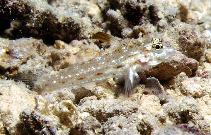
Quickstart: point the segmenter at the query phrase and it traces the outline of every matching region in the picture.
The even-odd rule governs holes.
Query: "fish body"
[[[59,71],[58,73],[50,75],[44,75],[37,83],[41,89],[48,90],[55,90],[63,88],[76,88],[88,83],[93,82],[100,82],[105,80],[109,78],[125,78],[125,90],[130,91],[133,87],[136,81],[133,79],[137,78],[137,73],[146,70],[155,66],[159,64],[169,57],[176,51],[171,48],[164,48],[158,49],[152,48],[152,43],[146,43],[148,44],[137,46],[121,46],[114,50],[114,51],[95,58],[89,61],[83,63],[71,65],[67,68]]]

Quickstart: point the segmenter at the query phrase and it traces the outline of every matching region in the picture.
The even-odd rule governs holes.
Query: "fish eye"
[[[161,39],[155,38],[153,38],[152,41],[152,48],[156,49],[160,49],[163,48],[162,42]]]
[[[161,44],[156,44],[155,47],[155,49],[159,49],[163,48],[163,45]]]

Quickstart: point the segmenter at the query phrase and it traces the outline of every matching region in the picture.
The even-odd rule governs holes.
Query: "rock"
[[[207,49],[205,53],[205,55],[207,62],[211,63],[211,49]]]
[[[14,18],[14,21],[17,21],[19,25],[11,27],[8,31],[9,35],[9,36],[14,38],[28,36],[26,37],[32,36],[42,38],[48,42],[52,42],[54,38],[55,39],[61,39],[68,42],[77,37],[78,37],[79,33],[79,24],[74,21],[72,17],[68,16],[60,16],[60,18],[57,18],[54,11],[57,10],[56,12],[62,9],[54,9],[45,1],[40,0],[35,2],[33,2],[30,0],[25,1],[21,0],[11,1],[6,1],[2,0],[0,4],[2,9],[3,9],[0,13],[1,16],[4,16],[5,20],[4,18],[5,23],[12,23],[9,18]],[[5,12],[11,10],[9,9],[13,9],[13,12],[9,15]],[[72,29],[67,29],[70,28]]]
[[[2,121],[0,123],[0,134],[5,135],[6,133],[5,127]]]
[[[58,134],[67,134],[70,132],[71,128],[73,128],[81,121],[80,119],[79,112],[78,112],[76,107],[71,100],[67,100],[63,97],[59,98],[57,96],[57,100],[53,99],[51,100],[47,99],[50,97],[46,97],[38,96],[36,98],[36,109],[26,110],[23,111],[21,116],[20,116],[23,126],[26,127],[26,132],[29,132],[33,134],[38,133],[42,134],[44,133],[53,134],[51,135]]]
[[[46,100],[48,101],[46,102],[52,103],[56,103],[60,102],[64,100],[72,100],[70,101],[75,102],[75,94],[73,94],[71,90],[67,89],[63,89],[61,90],[49,92],[45,92],[41,94],[43,95],[40,97],[42,97]]]
[[[129,134],[138,135],[140,134],[137,129],[136,124],[137,124],[136,120],[132,118],[128,118],[124,116],[115,116],[110,118],[109,117],[108,121],[105,122],[103,126],[104,126],[104,129],[105,135],[117,135],[121,134],[124,135]]]
[[[150,3],[146,3],[145,1],[135,1],[128,0],[124,1],[108,2],[98,1],[98,4],[101,8],[106,14],[104,15],[106,19],[107,23],[107,26],[111,32],[111,34],[120,37],[125,37],[138,38],[139,34],[140,30],[137,34],[137,30],[132,30],[131,28],[144,24],[145,22],[149,22],[153,25],[157,25],[157,24],[161,19],[162,15],[160,11],[160,8],[154,4]],[[116,6],[115,11],[113,7],[113,6]]]
[[[16,81],[21,81],[28,85],[30,89],[33,88],[35,82],[41,73],[45,72],[45,68],[43,71],[43,67],[45,67],[47,62],[42,56],[45,51],[46,53],[47,46],[40,40],[39,40],[32,38],[20,38],[22,39],[12,40],[8,40],[0,39],[1,40],[0,45],[0,49],[2,49],[0,55],[1,55],[0,62],[0,66],[1,74],[11,79],[11,78],[15,80]]]
[[[99,134],[97,135],[103,134],[103,131],[101,123],[94,117],[89,115],[91,114],[85,112],[81,114],[82,119],[81,123],[78,124],[74,127],[76,128],[71,129],[70,134],[81,134],[92,135]]]
[[[23,124],[23,126],[26,131],[31,134],[46,134],[53,135],[58,134],[57,128],[53,123],[53,121],[47,117],[42,116],[40,113],[33,111],[32,112],[28,111],[25,111],[21,113],[20,118]]]
[[[210,78],[211,76],[211,64],[206,62],[204,62],[199,68],[196,73],[197,76],[203,78]]]
[[[34,39],[32,38],[21,38],[23,39],[14,40],[10,40],[0,39],[1,40],[0,44],[1,50],[0,56],[1,54],[1,66],[2,70],[14,69],[27,62],[27,60],[36,55],[37,54],[41,53],[46,50],[45,46],[41,40]]]
[[[149,113],[154,114],[158,114],[161,110],[162,112],[162,109],[159,98],[154,95],[143,95],[140,102],[140,105],[144,107],[141,109],[147,110]],[[149,107],[150,105],[150,109]]]
[[[198,66],[198,62],[195,60],[191,58],[189,58],[180,52],[178,51],[176,51],[168,57],[166,56],[167,58],[159,64],[154,67],[147,70],[145,72],[147,76],[152,76],[160,80],[168,80],[174,77],[179,74],[179,73],[184,72],[189,76],[193,75],[196,70],[197,70]]]
[[[189,78],[185,79],[182,83],[181,81],[182,86],[181,87],[181,91],[183,94],[197,98],[199,98],[207,94],[210,94],[211,90],[211,79],[196,77],[192,77],[194,78]]]
[[[0,45],[1,49],[1,67],[3,70],[7,70],[8,68],[13,69],[18,67],[25,62],[35,53],[36,53],[36,47],[34,46],[38,46],[43,43],[42,42],[38,40],[30,38],[25,38],[17,40],[16,41],[12,40],[7,40],[1,39]]]
[[[138,122],[137,128],[140,134],[151,135],[153,131],[157,129],[160,125],[159,121],[158,120],[158,119],[151,115],[145,115],[147,116],[143,116],[143,117],[139,123]]]
[[[63,100],[57,104],[56,103],[52,109],[54,110],[52,110],[54,115],[58,117],[61,124],[69,128],[71,128],[75,126],[77,121],[76,121],[78,116],[76,107],[71,100]]]
[[[126,101],[118,99],[112,99],[108,100],[104,99],[98,100],[89,100],[89,97],[88,99],[84,99],[83,103],[80,104],[79,108],[80,112],[87,112],[91,114],[92,116],[96,117],[97,120],[101,122],[109,120],[107,119],[116,115],[121,115],[128,116],[132,114],[133,113],[137,112],[138,108],[137,104],[130,101]]]
[[[161,128],[153,133],[153,135],[162,135],[173,134],[182,135],[180,134],[185,135],[205,135],[204,133],[195,127],[191,126],[187,124],[180,124],[176,125],[168,125],[162,128]]]
[[[204,119],[201,112],[200,113],[200,109],[199,105],[195,99],[191,97],[181,97],[176,101],[173,100],[166,104],[164,104],[163,108],[165,112],[169,117],[172,120],[177,124],[181,124],[192,123],[196,126],[195,127],[204,132],[208,132],[210,127],[209,126],[207,120]],[[198,124],[195,124],[196,123]]]
[[[194,29],[193,30],[191,29],[187,29],[185,30],[181,30],[179,36],[180,34],[178,41],[179,39],[179,42],[180,50],[186,55],[191,58],[193,58],[199,61],[200,59],[204,54],[205,49],[206,45],[206,44],[205,40],[201,37],[200,33],[198,32]]]
[[[28,109],[33,109],[35,106],[35,99],[36,93],[30,91],[26,88],[24,84],[16,83],[14,81],[4,80],[0,80],[0,94],[1,92],[0,99],[0,118],[6,130],[11,134],[18,134],[19,132],[19,126],[20,120],[19,116],[23,110]]]
[[[205,95],[205,96],[197,100],[198,104],[199,102],[200,111],[204,117],[205,120],[209,123],[211,123],[211,112],[210,114],[211,110],[211,99],[209,95]]]

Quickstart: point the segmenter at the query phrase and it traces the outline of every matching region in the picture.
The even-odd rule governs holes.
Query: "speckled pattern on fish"
[[[158,49],[154,48],[153,42],[151,43],[145,43],[139,46],[121,46],[119,47],[111,53],[106,54],[95,58],[87,62],[72,65],[65,69],[60,71],[56,74],[50,75],[44,75],[41,80],[37,82],[39,88],[43,89],[46,91],[50,90],[54,90],[62,88],[76,88],[81,86],[84,84],[92,82],[99,82],[105,80],[109,78],[116,78],[118,79],[125,78],[125,90],[131,90],[134,86],[134,79],[137,73],[143,72],[148,69],[152,68],[165,61],[170,57],[176,53],[181,53],[171,48],[165,47]]]

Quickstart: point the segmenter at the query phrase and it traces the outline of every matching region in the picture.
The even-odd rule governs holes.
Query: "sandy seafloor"
[[[205,0],[0,0],[0,7],[0,120],[0,135],[7,135],[129,135],[204,135],[211,134],[211,0]],[[126,46],[142,46],[142,42],[150,42],[154,38],[159,39],[158,47],[170,47],[177,51],[174,57],[168,57],[155,67],[145,71],[146,77],[157,77],[157,81],[139,83],[131,91],[129,95],[124,94],[122,83],[117,83],[112,76],[97,82],[91,82],[81,86],[79,81],[77,88],[72,89],[70,85],[65,85],[76,81],[71,78],[63,81],[61,75],[61,82],[54,86],[52,82],[56,80],[54,74],[60,75],[63,70],[68,69],[67,73],[73,76],[77,74],[80,70],[71,70],[71,68],[85,63],[85,69],[91,67],[96,67],[93,59],[99,56],[114,54],[116,57],[110,57],[108,61],[116,60],[126,53],[115,53],[115,48]],[[41,84],[43,77],[47,86]],[[92,76],[94,74],[88,73],[84,77]],[[96,66],[102,66],[99,60]],[[165,96],[164,98],[160,93],[161,89]],[[111,68],[109,63],[104,67]],[[86,65],[90,61],[89,67]],[[49,86],[52,90],[47,90]]]

